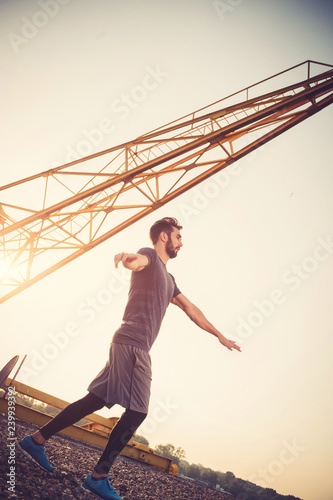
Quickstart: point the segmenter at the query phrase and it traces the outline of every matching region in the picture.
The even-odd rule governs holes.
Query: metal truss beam
[[[0,187],[0,304],[154,211],[299,123],[333,103],[333,66],[325,65],[331,69],[310,77],[312,67],[321,63],[307,61],[251,86],[182,118],[128,142],[58,167]],[[292,71],[307,70],[306,78],[276,88],[276,80],[283,81]]]

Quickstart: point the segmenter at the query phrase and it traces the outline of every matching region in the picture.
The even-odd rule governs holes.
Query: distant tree
[[[218,476],[217,472],[209,468],[204,468],[204,469],[201,474],[201,478],[205,481],[207,481],[210,485],[215,486],[218,482],[217,480]]]
[[[148,447],[149,447],[149,442],[144,436],[138,435],[134,435],[134,441],[142,444]]]
[[[176,464],[178,465],[180,461],[184,459],[186,455],[185,451],[181,448],[180,447],[176,448],[172,444],[168,443],[167,445],[158,444],[155,448],[156,453],[170,459]]]
[[[184,460],[180,460],[178,465],[179,469],[179,473],[185,476],[188,476],[188,472],[190,465],[188,461]]]
[[[235,479],[236,479],[233,473],[229,471],[227,471],[224,476],[223,484],[225,485],[225,489],[226,489],[234,494],[235,494],[235,491],[233,491],[233,487],[235,483]]]
[[[155,447],[155,449],[156,453],[165,457],[165,458],[169,458],[171,459],[173,458],[173,454],[172,453],[174,450],[174,446],[170,444],[165,445],[161,444],[160,444]]]
[[[179,464],[180,461],[185,459],[186,457],[186,453],[184,449],[180,447],[177,447],[174,453],[174,458],[178,459],[177,460],[177,464]]]
[[[191,464],[188,471],[188,476],[196,480],[200,479],[201,477],[201,469],[200,465],[196,464]]]
[[[276,496],[277,495],[276,490],[275,490],[271,488],[266,488],[265,491],[265,493],[269,499],[274,499]]]
[[[143,436],[138,435],[140,434],[136,434],[133,436],[133,440],[137,443],[140,443],[146,445],[144,446],[149,446],[149,441]]]
[[[227,478],[230,478],[235,479],[235,475],[231,472],[229,471],[228,470],[225,474]]]

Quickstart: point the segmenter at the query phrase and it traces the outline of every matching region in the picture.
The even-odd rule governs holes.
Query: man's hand
[[[241,352],[241,350],[239,346],[237,345],[235,341],[230,340],[226,339],[223,335],[219,334],[218,338],[221,344],[228,348],[228,349],[232,351],[234,349],[239,350],[237,351]]]
[[[144,255],[139,254],[127,253],[121,252],[123,253],[116,254],[114,258],[115,266],[117,269],[120,262],[122,262],[123,266],[128,269],[134,271],[139,271],[143,269],[147,266],[148,262],[148,258]]]
[[[123,265],[125,267],[127,267],[136,260],[136,255],[122,252],[123,253],[116,254],[114,258],[115,266],[117,269],[119,264],[121,261]]]

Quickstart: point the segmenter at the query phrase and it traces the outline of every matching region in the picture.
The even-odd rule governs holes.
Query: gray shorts
[[[109,358],[105,366],[90,384],[88,388],[89,392],[104,400],[107,407],[110,408],[114,405],[118,404],[127,409],[135,410],[139,412],[148,413],[152,375],[150,354],[140,348],[129,345],[113,343],[110,344]]]

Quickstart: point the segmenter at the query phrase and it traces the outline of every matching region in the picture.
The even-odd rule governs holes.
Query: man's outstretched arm
[[[192,303],[181,293],[172,299],[172,303],[176,305],[181,308],[194,323],[202,329],[214,335],[218,338],[219,342],[230,350],[235,349],[241,351],[240,347],[234,341],[226,339],[207,319],[199,308]]]
[[[114,260],[116,269],[121,261],[123,265],[123,266],[128,269],[134,271],[140,271],[144,269],[148,264],[148,258],[144,255],[139,254],[127,253],[122,252],[114,256]]]

